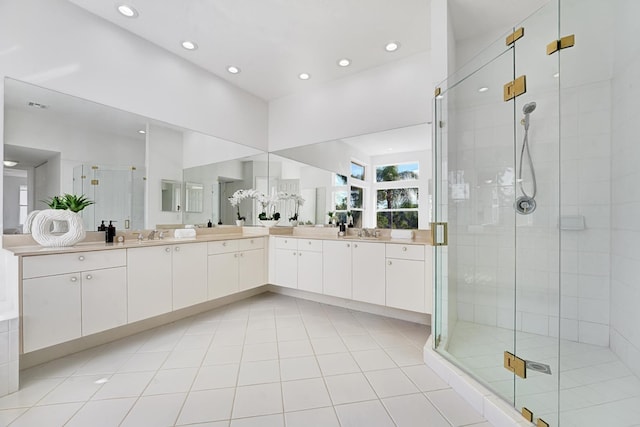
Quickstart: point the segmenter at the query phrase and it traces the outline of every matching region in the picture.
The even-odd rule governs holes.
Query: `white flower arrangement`
[[[250,198],[255,198],[257,194],[262,194],[253,189],[240,189],[235,191],[232,196],[228,198],[229,201],[232,206],[237,208],[237,220],[245,220],[245,217],[241,216],[240,211],[240,202],[245,199]]]
[[[289,221],[297,221],[299,213],[299,208],[304,204],[305,200],[301,195],[294,193],[281,192],[279,195],[280,200],[288,200],[293,201],[294,205],[294,212],[293,216],[289,218]]]

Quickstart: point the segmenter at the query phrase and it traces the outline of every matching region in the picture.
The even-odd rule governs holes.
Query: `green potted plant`
[[[88,206],[89,206],[95,203],[89,199],[84,195],[79,196],[67,193],[60,196],[54,196],[49,199],[43,201],[50,209],[57,210],[68,210],[77,214],[79,212]],[[64,221],[53,220],[53,228],[52,232],[68,232],[68,224]]]

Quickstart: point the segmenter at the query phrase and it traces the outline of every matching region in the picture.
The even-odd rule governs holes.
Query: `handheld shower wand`
[[[524,105],[523,109],[524,117],[521,123],[523,124],[525,131],[519,162],[519,168],[518,177],[519,187],[522,194],[523,195],[516,200],[516,209],[518,213],[525,214],[531,213],[535,210],[536,206],[535,198],[537,193],[537,185],[535,171],[532,159],[528,142],[528,135],[530,120],[530,115],[536,108],[536,102],[531,102]],[[522,176],[523,174],[523,163],[525,152],[526,152],[528,163],[531,174],[533,187],[531,195],[527,194],[524,188]]]

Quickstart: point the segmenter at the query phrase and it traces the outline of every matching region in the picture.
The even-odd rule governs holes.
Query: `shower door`
[[[442,92],[435,100],[436,221],[448,223],[448,246],[436,246],[436,313],[434,333],[437,350],[536,422],[539,418],[556,427],[558,417],[559,285],[560,234],[558,229],[559,207],[559,152],[558,55],[546,55],[546,45],[558,37],[558,2],[553,0],[529,18],[511,30],[443,83]]]

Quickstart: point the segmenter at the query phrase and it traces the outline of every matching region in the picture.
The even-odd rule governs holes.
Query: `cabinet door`
[[[265,284],[266,280],[265,267],[265,256],[263,249],[243,251],[239,253],[239,289],[240,291],[257,287]]]
[[[351,299],[352,297],[352,287],[351,289],[352,277],[351,243],[342,241],[332,241],[324,240],[323,245],[323,293],[329,295]]]
[[[323,293],[323,282],[322,277],[323,272],[322,261],[322,252],[298,251],[298,288],[304,290],[319,293]]]
[[[364,242],[353,243],[352,256],[352,291],[354,300],[362,301],[375,304],[384,305],[386,300],[385,295],[385,245],[380,243]]]
[[[281,249],[276,249],[275,270],[275,280],[277,285],[292,288],[297,288],[298,282],[297,250]]]
[[[172,306],[174,310],[205,302],[207,298],[207,243],[192,243],[188,244],[175,245],[172,247],[173,255],[173,264],[172,277],[173,289]]]
[[[79,273],[43,277],[31,279],[24,279],[23,284],[22,318],[23,336],[23,348],[25,353],[81,337],[81,279]]]
[[[238,285],[239,281],[238,274],[239,270],[238,263],[238,253],[223,253],[225,254],[211,255],[208,258],[208,299],[214,299],[238,292]]]
[[[425,282],[425,263],[422,261],[395,259],[388,258],[386,268],[386,306],[424,313],[426,309]]]
[[[172,310],[172,246],[154,246],[142,248],[127,249],[128,310],[128,322],[133,322],[169,312]]]
[[[82,335],[88,335],[123,325],[127,323],[127,278],[126,267],[113,268],[82,272]]]

